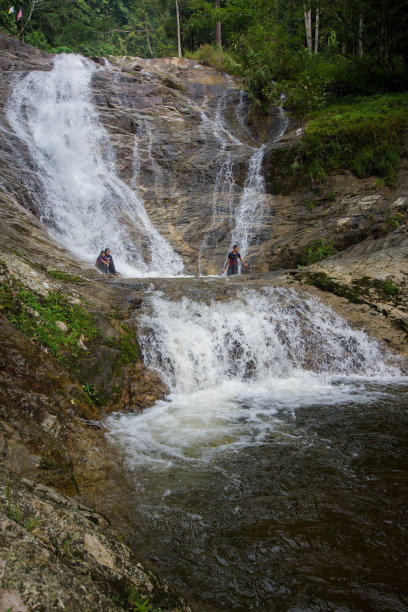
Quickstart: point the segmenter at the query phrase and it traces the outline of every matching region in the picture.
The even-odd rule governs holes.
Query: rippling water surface
[[[197,610],[408,610],[407,549],[407,519],[408,383],[395,359],[362,333],[353,331],[332,311],[291,291],[271,290],[243,294],[231,303],[204,304],[187,300],[176,304],[154,294],[151,313],[141,321],[145,359],[160,371],[172,391],[167,399],[138,415],[117,415],[109,420],[111,436],[122,447],[135,494],[130,510],[134,527],[133,540],[139,554],[153,562],[195,605]]]

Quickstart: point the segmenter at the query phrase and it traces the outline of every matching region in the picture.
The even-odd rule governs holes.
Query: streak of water
[[[203,127],[214,136],[218,144],[219,150],[218,167],[212,195],[212,211],[211,224],[205,233],[198,252],[199,275],[202,273],[202,260],[206,253],[209,247],[216,248],[217,244],[217,239],[216,230],[220,215],[224,217],[225,222],[226,211],[229,211],[229,216],[231,216],[233,208],[233,197],[236,190],[236,186],[233,169],[234,160],[229,149],[232,145],[243,145],[225,126],[223,115],[229,90],[227,88],[220,98],[217,105],[214,117],[210,119],[202,108],[200,112]]]
[[[238,244],[242,257],[245,258],[249,247],[258,234],[263,222],[263,217],[265,197],[265,183],[262,172],[262,165],[265,149],[265,145],[256,150],[250,159],[247,176],[243,190],[235,217],[235,226],[232,232],[231,244]]]

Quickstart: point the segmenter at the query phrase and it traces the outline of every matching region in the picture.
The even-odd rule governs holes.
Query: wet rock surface
[[[71,611],[86,610],[104,610],[111,611],[129,609],[148,598],[149,603],[163,610],[190,610],[172,589],[139,563],[129,548],[118,539],[107,533],[109,522],[103,515],[47,487],[2,471],[0,478],[0,494],[3,502],[0,512],[0,523],[1,551],[0,555],[1,579],[0,601],[2,610],[12,609],[21,612],[40,609],[47,611],[62,609]]]
[[[0,368],[0,484],[1,510],[0,527],[2,580],[0,593],[2,609],[31,610],[41,609],[100,610],[132,609],[132,597],[141,602],[147,596],[151,604],[162,610],[188,609],[172,592],[170,587],[142,565],[121,542],[126,538],[128,524],[123,512],[124,502],[130,497],[129,486],[123,478],[122,461],[106,438],[104,418],[112,410],[135,410],[151,405],[166,392],[155,373],[149,372],[140,361],[128,311],[134,308],[134,296],[91,280],[71,283],[58,281],[48,274],[44,265],[3,249],[1,257]],[[17,296],[20,290],[44,300],[52,292],[58,293],[75,303],[83,304],[97,321],[99,336],[94,343],[87,340],[87,351],[82,351],[78,367],[64,364],[34,337],[27,337],[9,318],[18,317],[18,308],[24,307]],[[4,296],[13,296],[16,310],[10,311]],[[116,393],[112,391],[109,381],[114,382]],[[31,309],[30,315],[36,320],[36,313]],[[96,510],[110,518],[105,520]]]

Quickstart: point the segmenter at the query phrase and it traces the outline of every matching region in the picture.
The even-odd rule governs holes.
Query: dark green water
[[[228,451],[228,445],[209,459],[187,462],[183,460],[164,463],[132,464],[129,475],[135,486],[133,542],[138,553],[149,560],[195,603],[196,610],[257,610],[261,611],[286,610],[408,610],[407,508],[408,496],[408,411],[407,386],[371,386],[369,390],[379,397],[371,404],[317,405],[278,412],[262,441],[252,440]]]

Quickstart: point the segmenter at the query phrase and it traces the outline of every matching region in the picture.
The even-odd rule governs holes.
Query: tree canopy
[[[26,42],[52,52],[77,52],[87,55],[128,55],[145,57],[177,55],[177,10],[179,14],[180,53],[243,76],[252,95],[262,109],[278,91],[273,82],[278,82],[287,97],[287,104],[304,110],[324,104],[330,96],[343,96],[352,93],[361,94],[408,88],[408,0],[63,0],[21,0],[9,15],[13,0],[0,0],[0,27],[3,32],[22,37]],[[23,18],[18,19],[20,6]]]

